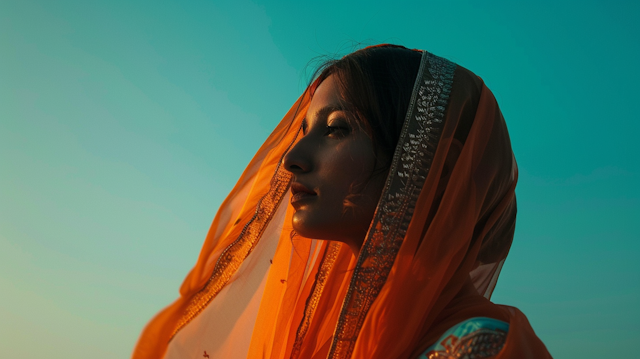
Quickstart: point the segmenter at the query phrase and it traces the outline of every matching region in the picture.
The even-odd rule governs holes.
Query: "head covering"
[[[234,345],[239,357],[280,359],[285,358],[415,358],[453,325],[477,315],[507,321],[511,326],[504,346],[497,358],[539,358],[550,357],[521,312],[514,308],[494,305],[489,299],[513,239],[516,212],[515,189],[517,170],[505,122],[493,95],[480,79],[468,70],[427,52],[422,52],[422,58],[408,110],[382,194],[359,256],[355,258],[348,246],[338,242],[316,241],[296,235],[291,225],[293,210],[287,199],[292,175],[281,166],[283,157],[295,142],[311,98],[310,90],[304,92],[259,150],[217,213],[196,264],[183,283],[178,300],[158,314],[145,328],[133,353],[135,359],[164,357],[169,341],[181,340],[198,319],[218,304],[216,311],[240,313],[230,316],[213,314],[217,326],[230,329],[226,335],[215,335],[213,350]],[[449,176],[443,176],[444,163],[455,138],[463,143],[461,152]],[[445,188],[441,195],[436,188]]]

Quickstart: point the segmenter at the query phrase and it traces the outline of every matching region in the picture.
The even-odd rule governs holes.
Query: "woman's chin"
[[[292,218],[292,225],[297,234],[304,237],[310,238],[314,238],[313,234],[312,226],[308,219],[308,213],[304,210],[300,209],[295,212]]]
[[[327,225],[321,225],[314,220],[313,215],[310,211],[302,209],[298,209],[294,214],[292,218],[292,225],[297,234],[303,237],[314,239],[325,239],[326,233],[322,234],[326,231]]]

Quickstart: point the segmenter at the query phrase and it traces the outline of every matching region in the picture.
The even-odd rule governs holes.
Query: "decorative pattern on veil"
[[[328,359],[349,358],[354,348],[355,343],[368,311],[384,284],[392,267],[412,217],[413,211],[431,166],[443,126],[444,114],[448,101],[456,65],[445,59],[424,51],[409,106],[387,180],[370,229],[359,256],[334,334],[333,340]]]

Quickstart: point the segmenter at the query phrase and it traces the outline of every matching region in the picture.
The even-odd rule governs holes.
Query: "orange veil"
[[[515,189],[517,170],[505,122],[493,95],[480,79],[469,71],[433,54],[424,52],[406,118],[385,186],[370,228],[357,259],[348,247],[337,242],[317,241],[296,235],[291,226],[293,210],[287,199],[291,175],[281,166],[282,158],[295,141],[311,97],[309,90],[303,94],[258,151],[217,213],[196,264],[180,288],[180,298],[153,318],[144,330],[133,353],[133,359],[163,358],[171,341],[178,341],[207,309],[218,303],[221,312],[228,307],[239,315],[215,319],[232,328],[230,333],[211,339],[237,347],[238,357],[280,359],[288,358],[416,358],[452,326],[466,319],[479,316],[495,318],[509,323],[509,330],[501,352],[495,358],[551,358],[546,349],[533,332],[525,316],[515,308],[495,305],[489,299],[513,239],[516,212]],[[445,159],[455,138],[464,144],[447,183],[440,183]],[[440,186],[446,188],[441,196],[435,190]]]

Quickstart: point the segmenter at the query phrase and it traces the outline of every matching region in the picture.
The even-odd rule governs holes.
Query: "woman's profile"
[[[182,284],[179,298],[153,318],[143,331],[132,358],[333,358],[551,358],[544,345],[537,337],[523,313],[516,308],[494,304],[489,300],[513,240],[516,215],[515,187],[518,172],[505,122],[494,97],[481,79],[467,69],[425,51],[412,50],[396,45],[379,45],[363,49],[321,66],[316,77],[260,148],[217,213],[196,264]]]

